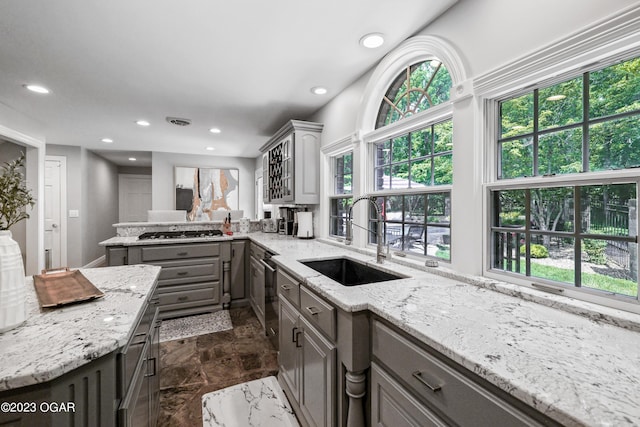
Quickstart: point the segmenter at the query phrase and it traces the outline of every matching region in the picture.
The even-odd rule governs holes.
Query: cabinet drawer
[[[371,369],[371,426],[417,427],[445,427],[448,425],[436,415],[410,395],[406,390],[381,368],[376,364],[372,362]]]
[[[159,276],[159,280],[185,279],[189,278],[193,278],[201,276],[205,276],[209,280],[215,280],[219,279],[220,266],[220,262],[218,258],[211,258],[209,263],[189,265],[180,265],[180,263],[171,264],[167,265],[163,265]]]
[[[203,287],[198,287],[190,289],[184,289],[184,287],[178,286],[169,287],[162,290],[166,291],[157,295],[161,306],[184,303],[188,303],[206,300],[216,304],[219,300],[220,287],[218,282],[215,282]]]
[[[374,319],[372,331],[372,355],[389,369],[402,383],[407,384],[409,390],[432,407],[447,415],[456,423],[462,426],[489,425],[496,427],[534,426],[541,425],[500,398],[416,345],[395,331]]]
[[[265,250],[260,247],[256,244],[252,242],[250,249],[250,256],[257,259],[258,260],[264,259],[265,254]]]
[[[300,305],[300,286],[299,282],[286,273],[280,268],[277,269],[277,274],[278,294],[282,295],[288,300],[298,309]]]
[[[336,330],[336,315],[335,308],[333,307],[304,287],[300,287],[300,310],[303,314],[311,323],[330,337],[330,338],[335,340]]]
[[[159,246],[143,247],[141,249],[142,262],[147,262],[159,260],[171,260],[204,257],[208,257],[219,256],[220,252],[220,243],[204,243],[200,244],[168,244]]]

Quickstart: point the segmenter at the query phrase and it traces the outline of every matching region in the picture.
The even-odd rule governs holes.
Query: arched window
[[[450,92],[452,85],[452,79],[447,69],[442,62],[437,59],[432,59],[411,65],[402,71],[389,87],[382,100],[376,122],[376,129],[384,126],[425,110],[435,105],[448,101],[450,97]]]

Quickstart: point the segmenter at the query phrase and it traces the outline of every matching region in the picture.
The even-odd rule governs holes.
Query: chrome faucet
[[[361,200],[367,200],[374,206],[376,213],[377,228],[376,235],[377,242],[376,263],[383,263],[383,261],[386,256],[383,250],[383,216],[379,206],[375,201],[375,197],[365,196],[361,196],[355,200],[349,208],[346,224],[346,229],[345,244],[350,245],[352,241],[353,226],[361,228],[365,230],[370,231],[367,227],[363,227],[353,223],[352,218],[352,211],[354,206]]]

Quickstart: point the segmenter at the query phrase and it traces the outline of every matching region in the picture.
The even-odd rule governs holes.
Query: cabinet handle
[[[179,272],[178,271],[177,276],[184,276],[188,274],[188,272],[186,271],[181,271],[183,272]]]
[[[152,373],[148,373],[148,371],[145,375],[145,377],[151,377],[156,375],[157,373],[157,368],[156,359],[155,357],[153,358],[148,359],[148,362],[152,362],[153,363],[152,366],[153,368]]]
[[[305,307],[305,308],[312,316],[315,315],[316,315],[322,312],[323,311],[314,306],[309,306],[311,307]]]
[[[302,344],[299,343],[299,335],[303,332],[301,331],[296,331],[295,334],[295,340],[296,346],[297,348],[302,347]]]
[[[176,254],[179,256],[184,256],[188,255],[188,252],[180,252]]]
[[[291,287],[288,285],[282,285],[281,288],[282,290],[287,291],[291,290]]]
[[[295,326],[292,330],[292,342],[296,342],[296,331],[299,329],[296,327]]]
[[[179,296],[177,300],[180,301],[184,301],[188,300],[188,296],[181,296],[180,298]]]
[[[428,382],[422,375],[421,371],[416,371],[411,374],[415,378],[421,383],[430,389],[431,391],[436,392],[440,391],[442,387],[442,385],[433,385]]]

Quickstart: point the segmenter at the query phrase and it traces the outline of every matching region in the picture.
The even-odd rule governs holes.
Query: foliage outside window
[[[352,202],[353,158],[353,153],[349,152],[339,156],[337,156],[332,159],[334,190],[335,196],[330,198],[330,235],[345,237],[346,233],[346,220],[349,208]]]
[[[451,258],[450,237],[451,226],[450,219],[451,200],[449,192],[429,193],[379,196],[376,200],[384,216],[384,236],[385,242],[391,249],[421,255],[432,256],[449,262]],[[375,221],[376,214],[374,209],[370,207],[369,222],[369,230],[376,230],[377,225]],[[369,243],[377,244],[375,233],[369,233]]]
[[[401,72],[388,89],[381,103],[376,124],[376,129],[428,109],[433,106],[449,100],[452,83],[450,75],[445,66],[437,58],[409,66]]]
[[[640,57],[596,71],[587,72],[576,78],[514,97],[500,103],[500,125],[498,171],[499,179],[621,169],[640,166]]]
[[[453,175],[452,170],[453,163],[452,140],[452,120],[431,125],[422,129],[397,136],[385,141],[375,144],[374,190],[391,190],[417,188],[437,185],[452,184]]]
[[[634,298],[638,298],[637,213],[637,182],[605,185],[594,185],[517,189],[492,191],[493,213],[491,234],[493,251],[492,256],[492,268],[550,281]]]

